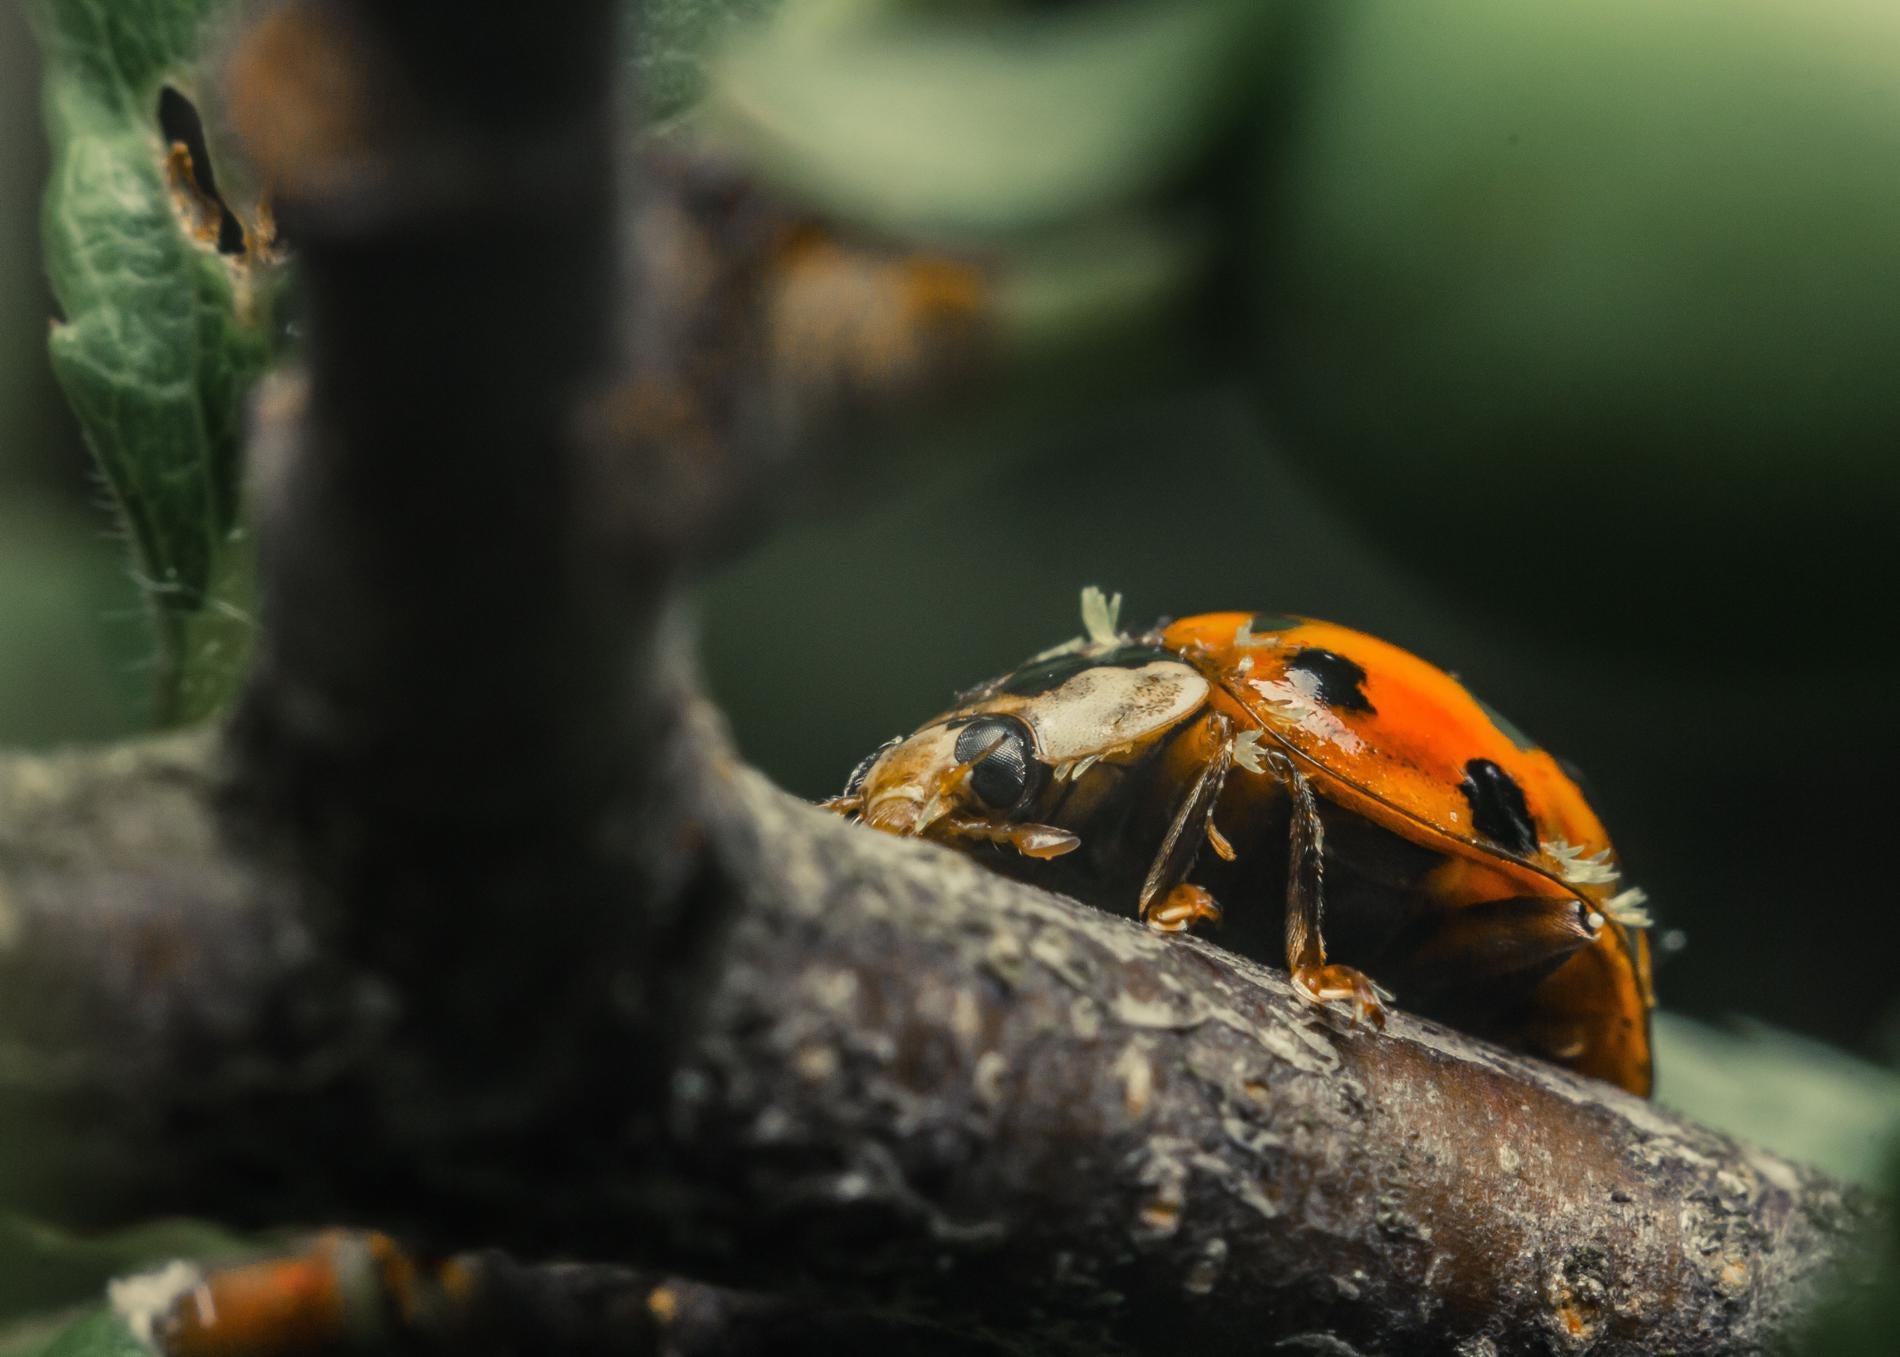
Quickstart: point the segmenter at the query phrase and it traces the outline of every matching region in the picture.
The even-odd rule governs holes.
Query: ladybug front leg
[[[1152,930],[1177,933],[1203,921],[1218,922],[1222,913],[1208,890],[1185,880],[1195,865],[1202,842],[1209,837],[1212,815],[1232,763],[1231,721],[1216,713],[1198,735],[1212,740],[1213,748],[1174,813],[1138,896],[1138,915]]]
[[[1353,967],[1327,963],[1321,927],[1324,899],[1323,864],[1324,830],[1310,781],[1285,756],[1274,756],[1268,761],[1287,790],[1290,804],[1288,871],[1286,894],[1286,954],[1289,973],[1296,991],[1317,1005],[1336,1000],[1349,1000],[1360,1020],[1382,1027],[1385,1019],[1381,990],[1371,979]]]

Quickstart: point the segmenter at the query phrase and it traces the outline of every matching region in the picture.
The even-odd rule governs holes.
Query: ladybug
[[[1647,1096],[1653,1084],[1648,1012],[1653,1006],[1643,892],[1623,885],[1616,852],[1573,775],[1450,675],[1397,646],[1343,626],[1302,617],[1226,612],[1187,617],[1133,637],[1117,629],[1120,596],[1083,591],[1084,635],[958,697],[953,708],[871,754],[827,807],[881,831],[950,843],[1004,872],[1171,931],[1224,920],[1224,942],[1267,960],[1282,954],[1296,990],[1315,1004],[1348,1003],[1358,1018],[1378,1025],[1395,993],[1413,1011]]]

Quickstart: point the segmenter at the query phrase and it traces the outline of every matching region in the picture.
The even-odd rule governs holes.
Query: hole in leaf
[[[209,238],[215,229],[216,246],[221,254],[242,255],[245,251],[244,227],[219,194],[208,152],[202,120],[193,102],[171,86],[161,88],[157,113],[161,133],[174,156],[173,165],[183,172],[174,174],[174,191],[197,199],[205,237]],[[182,147],[182,165],[177,161]]]

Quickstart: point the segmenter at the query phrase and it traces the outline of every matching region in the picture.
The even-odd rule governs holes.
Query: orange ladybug
[[[1282,953],[1296,989],[1316,1004],[1342,1000],[1375,1025],[1395,993],[1409,1009],[1647,1096],[1653,1084],[1648,1012],[1653,1005],[1642,891],[1623,885],[1617,855],[1587,799],[1561,765],[1442,670],[1395,646],[1338,624],[1230,611],[1189,617],[1131,638],[1116,627],[1120,599],[1090,588],[1082,596],[1086,634],[960,696],[957,706],[868,756],[829,807],[880,830],[951,843],[1005,872],[1172,931],[1224,919],[1224,940],[1253,956]]]

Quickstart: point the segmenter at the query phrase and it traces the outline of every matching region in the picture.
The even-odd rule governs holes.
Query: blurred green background
[[[1885,846],[1900,742],[1899,657],[1888,592],[1900,506],[1900,10],[1847,0],[1793,6],[1761,0],[1241,4],[940,4],[925,0],[787,0],[779,26],[745,34],[708,76],[702,53],[770,0],[666,0],[637,55],[652,107],[739,146],[761,174],[865,232],[969,247],[999,264],[1013,352],[1064,356],[1062,395],[980,430],[949,427],[860,490],[795,521],[701,590],[706,674],[749,758],[799,794],[834,792],[861,753],[942,708],[950,694],[1074,633],[1082,584],[1123,591],[1125,621],[1235,607],[1314,614],[1389,637],[1444,666],[1577,765],[1659,923],[1658,989],[1668,1010],[1718,1022],[1738,1014],[1885,1064],[1898,1043]],[[0,4],[0,745],[38,747],[124,735],[146,724],[152,645],[109,513],[45,355],[50,315],[36,226],[46,162],[34,49],[18,5]],[[1660,1096],[1857,1177],[1871,1176],[1900,1085],[1817,1044],[1666,1023]],[[18,1227],[0,1255],[90,1279],[67,1244]],[[10,1297],[82,1294],[84,1279]],[[1106,315],[1124,344],[1091,348]]]
[[[142,714],[142,674],[147,648],[135,594],[75,424],[47,365],[46,338],[52,304],[41,263],[37,216],[47,157],[40,120],[36,51],[20,5],[0,4],[0,745],[42,744],[121,733],[135,727]]]

